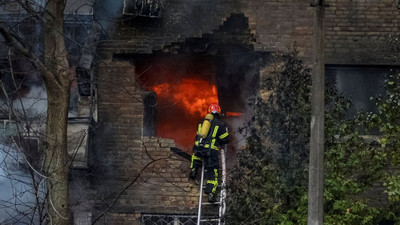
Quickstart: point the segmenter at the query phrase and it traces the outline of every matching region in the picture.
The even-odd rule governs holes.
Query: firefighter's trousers
[[[218,150],[211,149],[197,148],[199,149],[194,149],[194,152],[192,156],[191,164],[191,168],[197,170],[201,170],[202,162],[204,162],[205,163],[206,175],[207,182],[206,183],[205,194],[215,193],[218,186],[218,180],[219,158],[219,154]]]

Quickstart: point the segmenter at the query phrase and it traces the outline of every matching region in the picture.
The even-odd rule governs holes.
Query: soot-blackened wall
[[[137,17],[124,20],[115,27],[115,35],[101,43],[98,50],[101,61],[97,62],[99,126],[96,136],[95,160],[93,164],[93,189],[95,193],[93,220],[99,217],[98,224],[140,224],[140,216],[145,213],[196,214],[197,185],[189,183],[187,177],[189,162],[185,159],[172,153],[169,148],[176,145],[173,140],[150,137],[143,137],[143,123],[144,111],[142,87],[137,83],[137,64],[130,59],[143,56],[151,58],[157,55],[169,55],[198,54],[211,58],[222,56],[221,67],[215,66],[215,73],[224,74],[215,81],[222,83],[227,79],[237,78],[236,73],[254,74],[257,80],[267,53],[296,46],[300,56],[309,64],[312,57],[312,31],[313,11],[309,0],[294,1],[288,0],[255,1],[233,0],[229,1],[217,0],[210,1],[188,0],[174,0],[165,5],[159,18],[147,18]],[[399,54],[388,44],[389,36],[397,33],[400,20],[397,9],[392,0],[355,0],[351,1],[331,0],[326,11],[325,29],[326,35],[326,64],[359,64],[392,65],[394,57]],[[237,66],[227,67],[235,60],[244,60]],[[244,57],[231,57],[244,51],[248,54]],[[232,112],[241,107],[227,104],[226,108],[232,107]],[[231,90],[243,87],[233,87],[228,85],[227,89]],[[221,89],[219,93],[230,93]],[[247,75],[239,79],[251,77]],[[218,84],[219,89],[225,87]]]

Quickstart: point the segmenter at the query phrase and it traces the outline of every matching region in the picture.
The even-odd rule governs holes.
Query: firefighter
[[[229,142],[229,135],[225,125],[221,120],[221,107],[217,104],[211,104],[208,108],[206,117],[198,124],[198,128],[193,149],[193,153],[191,163],[191,172],[188,178],[195,179],[198,171],[201,167],[203,161],[205,164],[205,169],[207,170],[206,177],[207,180],[204,192],[208,195],[208,201],[212,203],[216,201],[216,191],[218,184],[219,155],[219,150],[218,146],[221,146]]]

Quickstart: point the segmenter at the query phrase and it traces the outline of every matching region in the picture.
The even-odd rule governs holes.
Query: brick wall
[[[136,53],[150,53],[174,42],[183,42],[186,38],[197,37],[212,33],[233,13],[242,13],[249,19],[249,29],[255,39],[252,43],[256,51],[266,51],[285,50],[296,43],[300,56],[307,60],[311,59],[312,53],[312,35],[313,9],[310,5],[311,0],[300,0],[296,1],[284,0],[254,1],[235,0],[229,1],[218,0],[210,1],[186,0],[173,0],[168,2],[162,13],[162,18],[158,20],[154,19],[150,24],[137,19],[118,24],[116,35],[113,39],[103,43],[101,47],[102,51],[125,54]],[[388,44],[389,35],[398,35],[400,20],[399,10],[395,7],[395,1],[389,0],[326,0],[330,7],[326,8],[326,60],[328,64],[378,64],[382,65],[393,64],[393,55],[399,56]]]
[[[198,186],[188,182],[187,178],[189,162],[178,156],[172,154],[169,148],[175,145],[173,140],[160,139],[152,137],[142,137],[143,111],[140,89],[136,88],[134,66],[127,62],[111,62],[114,55],[134,55],[169,52],[178,54],[191,41],[192,51],[204,52],[209,51],[210,43],[233,42],[238,45],[251,46],[254,51],[267,52],[278,50],[285,50],[295,44],[301,57],[308,62],[312,56],[312,33],[313,9],[310,5],[310,0],[271,0],[267,1],[223,0],[172,0],[165,6],[161,19],[149,19],[137,18],[117,24],[115,35],[109,40],[103,42],[99,47],[99,53],[105,61],[98,63],[98,126],[96,130],[96,146],[92,163],[94,199],[94,219],[108,208],[107,204],[116,203],[98,223],[129,224],[137,224],[141,213],[172,213],[195,214],[196,210]],[[326,0],[331,5],[326,10],[326,64],[358,64],[389,65],[394,63],[393,56],[399,55],[388,45],[389,35],[397,35],[400,18],[399,13],[392,0]],[[242,29],[240,35],[231,29],[227,32],[227,22],[231,16],[241,14],[246,17],[247,27]],[[261,69],[262,74],[267,70]]]
[[[140,168],[144,168],[149,165],[142,173],[140,179],[126,192],[132,199],[132,205],[135,205],[135,208],[147,213],[158,213],[162,212],[167,213],[195,213],[194,207],[198,199],[197,186],[188,182],[189,162],[171,152],[170,148],[175,146],[174,141],[170,139],[162,139],[151,137],[144,137],[143,140],[142,158],[136,166]]]
[[[326,54],[328,63],[345,64],[393,64],[393,56],[399,56],[391,48],[389,44],[390,35],[398,36],[400,21],[400,11],[396,8],[395,1],[387,0],[354,0],[352,1],[342,0],[329,1],[330,6],[326,11]]]
[[[143,107],[140,93],[135,89],[134,68],[129,62],[104,62],[99,64],[98,73],[98,123],[95,132],[96,141],[91,162],[92,175],[93,205],[94,212],[92,217],[93,221],[106,210],[108,212],[98,220],[97,224],[117,224],[139,224],[136,220],[140,217],[140,213],[175,213],[195,214],[198,195],[198,186],[188,182],[189,161],[173,153],[169,147],[175,147],[174,141],[170,139],[163,139],[152,137],[142,137],[143,121]]]

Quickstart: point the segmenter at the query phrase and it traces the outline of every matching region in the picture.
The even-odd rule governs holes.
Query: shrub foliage
[[[247,146],[238,153],[237,165],[230,178],[229,188],[227,222],[233,224],[307,224],[307,201],[310,127],[310,101],[311,71],[296,55],[296,51],[286,53],[277,53],[270,62],[268,73],[262,76],[260,84],[260,95],[249,103],[254,110],[254,116],[239,130],[247,133]],[[400,199],[400,175],[393,170],[387,170],[399,164],[400,156],[398,149],[400,145],[400,87],[400,75],[392,76],[386,82],[387,95],[374,98],[378,107],[378,113],[362,112],[350,119],[345,116],[351,104],[351,100],[341,96],[334,87],[327,85],[325,89],[325,143],[324,182],[324,224],[377,224],[384,219],[398,221],[398,207]],[[375,184],[381,184],[384,179],[389,202],[389,205],[373,206],[369,201],[366,192]],[[379,129],[379,142],[371,140],[364,134]]]

